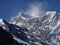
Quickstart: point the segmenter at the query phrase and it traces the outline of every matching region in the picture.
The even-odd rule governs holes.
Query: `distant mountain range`
[[[49,12],[45,12],[42,16],[37,17],[33,18],[35,17],[31,18],[26,18],[21,15],[25,15],[24,14],[20,14],[16,16],[13,18],[12,19],[10,22],[8,22],[2,19],[0,19],[0,38],[1,36],[0,41],[1,45],[5,45],[3,44],[8,45],[60,45],[60,14],[59,14],[55,11],[47,11]]]

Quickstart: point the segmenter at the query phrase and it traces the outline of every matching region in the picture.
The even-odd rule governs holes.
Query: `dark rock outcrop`
[[[0,28],[0,45],[24,45],[21,43],[19,44],[18,42],[13,39],[12,35],[1,27]]]

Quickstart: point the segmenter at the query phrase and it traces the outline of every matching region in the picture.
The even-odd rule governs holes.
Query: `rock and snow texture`
[[[25,17],[23,17],[21,12],[19,12],[19,14],[15,17],[13,17],[15,18],[11,20],[12,24],[15,24],[21,26],[23,24],[24,24]],[[19,20],[20,20],[20,21],[19,22]]]
[[[0,19],[0,27],[2,23],[3,26],[6,25],[5,27],[7,27],[9,29],[9,31],[13,36],[14,39],[19,43],[25,43],[30,45],[60,45],[60,15],[56,11],[49,11],[45,13],[45,12],[43,16],[40,16],[40,17],[35,17],[35,18],[24,18],[21,13],[19,13],[20,14],[14,17],[11,21],[10,23],[5,23]],[[3,25],[3,24],[5,24]],[[2,22],[3,22],[3,23]]]
[[[3,29],[4,30],[7,32],[12,35],[14,41],[15,40],[17,44],[14,43],[14,44],[11,45],[18,45],[19,44],[19,45],[21,44],[24,45],[24,44],[28,44],[28,39],[25,33],[24,33],[25,30],[27,31],[27,29],[21,27],[19,27],[17,25],[14,25],[9,23],[8,22],[2,19],[0,19],[0,27],[2,27],[2,29],[0,29],[1,30]],[[3,37],[3,39],[6,39]],[[4,34],[3,32],[2,34]],[[9,39],[7,39],[8,41]],[[8,43],[7,41],[6,43]],[[6,37],[7,38],[8,36]],[[3,36],[5,36],[3,35]],[[0,35],[1,36],[1,35]],[[3,40],[2,41],[3,41]],[[5,40],[4,40],[5,41]],[[13,42],[12,43],[13,43]],[[17,42],[18,42],[18,43]],[[9,45],[10,45],[10,44]]]

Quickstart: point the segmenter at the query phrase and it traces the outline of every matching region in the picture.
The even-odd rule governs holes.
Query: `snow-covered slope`
[[[15,40],[19,43],[21,43],[31,45],[60,45],[60,15],[55,11],[49,11],[45,13],[43,14],[45,15],[33,18],[27,18],[23,17],[21,13],[20,13],[11,20],[10,23],[9,23],[4,20],[0,19],[0,26],[4,29],[8,31],[6,32],[8,32],[12,35],[14,40]]]

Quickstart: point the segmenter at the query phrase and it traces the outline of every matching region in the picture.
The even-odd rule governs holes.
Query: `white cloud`
[[[42,15],[45,10],[43,9],[46,7],[43,7],[47,5],[46,4],[45,2],[41,3],[39,2],[36,2],[29,4],[28,8],[25,13],[29,16],[34,17],[39,17],[37,16]]]

